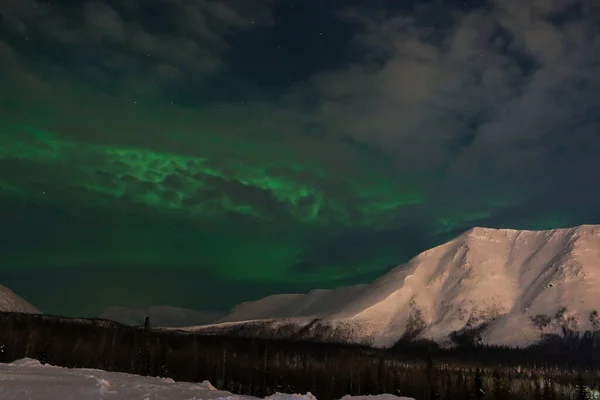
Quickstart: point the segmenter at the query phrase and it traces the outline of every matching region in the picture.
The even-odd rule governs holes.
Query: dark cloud
[[[594,136],[599,129],[597,92],[600,88],[600,16],[597,3],[592,0],[547,1],[494,1],[487,7],[463,12],[451,11],[439,25],[431,25],[431,7],[411,15],[373,15],[363,12],[346,12],[342,16],[353,19],[363,31],[355,41],[365,54],[361,60],[341,70],[320,74],[312,80],[320,99],[319,114],[331,130],[380,147],[393,156],[401,169],[429,171],[436,168],[450,168],[449,184],[466,177],[485,181],[487,175],[498,175],[511,180],[528,180],[541,174],[573,174],[576,170],[600,171],[595,154],[599,143]]]
[[[93,123],[61,130],[63,135],[84,136],[93,140],[165,150],[194,155],[207,151],[231,162],[221,168],[226,175],[234,162],[251,163],[259,159],[269,160],[267,169],[319,187],[326,193],[339,193],[348,199],[354,192],[343,179],[319,181],[320,171],[289,167],[308,156],[324,171],[367,179],[384,174],[387,179],[412,177],[433,202],[463,203],[462,194],[471,191],[478,200],[517,190],[531,198],[569,181],[574,174],[582,182],[597,179],[600,172],[596,134],[600,127],[597,96],[600,87],[598,7],[592,0],[526,1],[492,1],[485,6],[463,10],[440,9],[438,5],[418,7],[414,13],[345,10],[340,17],[355,24],[360,32],[354,39],[354,61],[346,67],[316,74],[308,83],[298,85],[279,103],[212,104],[195,110],[167,109],[152,118],[133,106],[112,106],[110,97],[98,104],[112,120],[119,120],[118,129],[106,129]],[[271,22],[271,2],[265,0],[250,7],[246,2],[173,1],[152,5],[133,0],[126,2],[84,2],[66,13],[60,2],[10,1],[0,6],[7,27],[21,38],[38,33],[72,47],[103,45],[95,60],[113,58],[100,56],[105,50],[128,57],[141,57],[145,66],[168,63],[200,72],[211,70],[192,65],[212,58],[223,60],[230,34]],[[128,64],[115,64],[114,70],[137,76],[152,87],[156,83]],[[186,37],[212,55],[207,58],[186,47]],[[82,120],[99,118],[83,104],[64,104],[81,108]],[[36,74],[23,67],[23,81],[39,79]],[[0,49],[5,54],[16,54],[7,41]],[[147,57],[145,45],[152,47],[156,57]],[[261,150],[265,143],[282,151]],[[256,151],[251,157],[246,149],[253,144]],[[183,132],[173,141],[171,131]],[[167,178],[166,186],[178,186]],[[72,14],[86,18],[66,18]],[[177,41],[177,46],[169,45],[169,40]],[[162,23],[156,23],[158,10]]]
[[[268,208],[278,203],[277,201],[273,196],[272,192],[256,187],[251,186],[238,181],[225,179],[216,177],[204,177],[203,182],[214,191],[219,192],[233,199],[246,199],[251,204],[259,206],[261,208]]]
[[[269,191],[249,184],[245,184],[237,180],[199,174],[196,179],[204,184],[202,189],[197,190],[194,195],[189,196],[182,200],[183,207],[191,207],[195,206],[208,207],[218,212],[220,208],[224,210],[230,211],[238,206],[252,208],[246,211],[256,213],[265,218],[275,218],[286,213],[285,206]],[[223,203],[230,203],[226,206],[222,206]]]
[[[161,184],[164,187],[173,191],[183,191],[187,190],[189,185],[184,178],[181,177],[182,172],[171,174],[164,178]]]
[[[52,63],[54,74],[60,74],[63,78],[72,77],[74,73],[81,78],[92,81],[99,80],[106,85],[117,87],[113,83],[118,77],[122,85],[124,80],[130,83],[126,89],[131,90],[136,86],[152,90],[157,77],[172,81],[192,74],[195,79],[214,72],[223,66],[223,55],[229,50],[228,39],[235,34],[271,23],[270,0],[259,0],[250,7],[247,3],[233,0],[215,2],[210,0],[148,2],[131,0],[126,2],[108,1],[85,1],[76,3],[57,1],[52,2],[33,0],[6,0],[0,6],[3,26],[10,34],[6,39],[19,45],[20,53],[12,51],[9,43],[1,43],[0,50],[3,54],[12,54],[17,63],[37,58]],[[45,64],[45,75],[52,73]],[[29,42],[30,46],[20,46],[24,42]]]

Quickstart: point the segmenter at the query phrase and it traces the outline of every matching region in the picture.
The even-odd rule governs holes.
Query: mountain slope
[[[11,290],[3,286],[0,286],[0,311],[7,312],[13,312],[34,313],[36,314],[41,312],[38,309],[16,294]]]
[[[223,315],[215,313],[201,312],[189,309],[175,307],[161,306],[154,306],[152,307],[139,308],[111,307],[104,311],[100,316],[100,318],[112,320],[127,325],[137,326],[143,325],[147,315],[150,319],[151,325],[165,327],[183,327],[213,323],[219,319]]]
[[[350,341],[368,341],[378,347],[392,346],[399,338],[425,338],[446,343],[453,333],[480,330],[481,341],[492,344],[525,345],[538,341],[544,333],[560,333],[564,330],[585,331],[599,329],[600,321],[597,314],[600,308],[600,226],[581,226],[576,228],[541,231],[521,231],[505,229],[474,228],[447,243],[419,254],[407,263],[395,268],[372,284],[324,291],[320,290],[301,295],[278,295],[239,305],[217,325],[195,328],[199,330],[231,329],[257,320],[266,325],[282,323],[282,318],[305,329],[311,319],[318,318],[320,324],[347,329]]]
[[[286,294],[274,295],[252,302],[242,303],[234,308],[227,316],[223,318],[220,322],[229,322],[260,319],[287,318],[311,316],[315,318],[324,317],[341,310],[352,300],[359,294],[369,286],[367,285],[358,285],[329,290],[316,289],[306,294]]]

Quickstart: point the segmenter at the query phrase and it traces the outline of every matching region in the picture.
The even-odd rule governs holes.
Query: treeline
[[[578,365],[575,358],[569,357],[561,367],[562,352],[548,353],[546,361],[540,348],[517,350],[502,348],[467,347],[462,349],[443,350],[430,343],[400,343],[394,349],[383,351],[365,347],[320,343],[267,340],[239,337],[195,334],[142,327],[130,327],[103,320],[72,319],[42,315],[0,313],[0,363],[26,357],[37,359],[44,363],[69,367],[87,367],[145,375],[169,377],[183,381],[209,381],[218,388],[236,393],[262,397],[276,392],[303,393],[310,391],[321,400],[337,399],[347,394],[358,395],[390,393],[412,397],[421,400],[446,399],[529,399],[536,400],[589,399],[599,380],[598,371],[586,362]],[[599,352],[590,348],[597,362]]]

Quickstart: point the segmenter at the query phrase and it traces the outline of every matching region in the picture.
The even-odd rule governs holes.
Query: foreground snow
[[[227,329],[233,326],[260,321],[274,328],[284,320],[302,326],[317,318],[332,328],[341,327],[348,330],[353,341],[367,341],[378,347],[390,347],[407,332],[419,333],[421,337],[445,343],[452,332],[483,326],[483,343],[524,346],[538,341],[543,333],[561,334],[564,328],[580,331],[595,330],[600,328],[600,297],[597,292],[600,282],[600,226],[589,226],[543,231],[523,231],[504,229],[474,228],[447,243],[419,254],[408,263],[395,268],[372,284],[329,290],[315,290],[306,294],[273,295],[257,301],[240,304],[218,324],[188,329],[197,331]]]
[[[253,399],[253,397],[236,395],[215,389],[209,382],[195,383],[176,382],[168,378],[144,377],[122,373],[118,373],[92,369],[71,369],[40,364],[37,360],[25,359],[8,364],[0,364],[0,400],[53,400],[57,399],[82,400],[191,400],[218,400]],[[273,400],[316,400],[312,394],[301,395],[277,394],[267,398]],[[390,395],[368,396],[372,400],[411,400]],[[345,400],[362,398],[346,396]]]

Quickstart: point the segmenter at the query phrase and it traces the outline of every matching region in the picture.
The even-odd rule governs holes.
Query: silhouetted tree
[[[544,385],[543,392],[542,397],[543,395],[543,400],[556,400],[556,395],[554,385],[552,381],[548,378],[544,380]]]
[[[540,383],[540,381],[538,377],[534,376],[533,378],[534,382],[534,400],[543,400],[543,394],[542,389]]]
[[[588,392],[583,376],[579,373],[577,377],[576,390],[576,399],[579,400],[590,400],[589,392]]]
[[[509,395],[508,394],[508,389],[504,383],[503,378],[498,370],[496,369],[493,374],[493,398],[496,400],[508,400]]]
[[[464,371],[459,371],[457,379],[456,390],[452,398],[461,399],[467,399],[470,397],[471,389],[468,382],[467,377]]]
[[[486,394],[485,394],[483,382],[483,378],[481,374],[481,369],[477,368],[475,373],[474,386],[474,395],[476,400],[480,400],[484,399]]]

